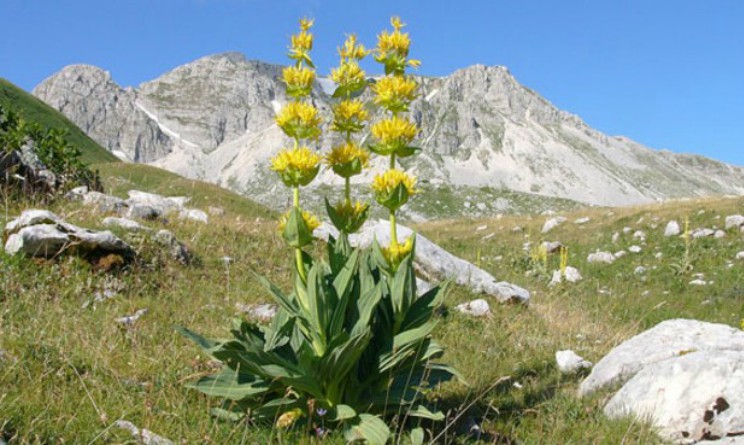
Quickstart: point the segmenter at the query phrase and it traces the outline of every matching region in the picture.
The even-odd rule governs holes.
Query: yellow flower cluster
[[[351,60],[349,59],[359,60],[363,59],[370,52],[362,44],[358,43],[356,34],[352,34],[348,35],[343,47],[338,49],[338,53],[342,60]]]
[[[413,250],[413,237],[410,237],[402,244],[395,242],[391,242],[389,246],[382,248],[382,252],[389,265],[394,269],[397,269],[397,267],[405,257],[407,255]]]
[[[299,419],[304,415],[303,411],[299,408],[295,408],[295,409],[285,412],[281,415],[279,417],[276,422],[276,427],[278,428],[285,429],[289,428]]]
[[[418,87],[416,81],[411,78],[403,76],[387,76],[378,80],[371,88],[375,95],[374,102],[394,113],[408,111],[408,107],[412,101],[416,98],[416,91]]]
[[[336,105],[333,110],[334,120],[333,118],[332,130],[343,133],[348,132],[354,133],[363,130],[364,122],[368,119],[369,114],[361,100],[357,99],[348,99],[342,101]]]
[[[371,186],[378,196],[381,195],[388,195],[394,193],[399,185],[403,185],[408,195],[412,195],[418,193],[415,188],[416,178],[403,171],[396,169],[390,169],[383,173],[376,175]]]
[[[310,232],[314,231],[318,227],[320,226],[320,222],[317,217],[307,211],[303,210],[301,212],[304,221]],[[282,233],[285,229],[290,216],[291,210],[289,210],[281,216],[279,220],[278,231]]]
[[[307,31],[313,26],[313,20],[304,18],[300,20],[300,25],[301,31],[297,34],[291,36],[291,43],[289,57],[294,60],[307,62],[312,67],[312,62],[309,56],[309,51],[311,51],[313,46],[313,35]]]
[[[402,33],[401,29],[405,26],[399,17],[391,17],[391,24],[394,28],[394,32],[383,31],[378,37],[378,54],[381,58],[392,52],[403,57],[407,57],[409,50],[411,41],[408,33]]]
[[[340,67],[331,69],[331,79],[340,86],[356,86],[366,81],[366,73],[362,70],[357,61],[352,60],[341,61]]]
[[[392,117],[378,122],[371,127],[372,135],[379,141],[380,145],[379,152],[382,154],[387,154],[394,153],[411,143],[418,133],[418,129],[415,124],[407,120],[397,116]]]
[[[289,136],[293,138],[302,139],[310,138],[314,139],[320,136],[321,132],[320,126],[321,120],[318,114],[317,109],[310,104],[303,102],[291,102],[284,107],[276,118],[276,122],[281,129]]]
[[[326,159],[327,164],[332,167],[347,164],[359,160],[364,168],[367,167],[369,160],[369,152],[352,142],[348,142],[335,147],[327,154]]]
[[[297,97],[308,96],[311,92],[313,83],[315,80],[315,71],[306,67],[290,66],[284,68],[282,74],[283,82],[286,84],[287,92],[290,96]]]
[[[321,157],[305,146],[302,146],[297,148],[281,150],[275,157],[271,159],[271,169],[279,174],[284,183],[291,187],[306,185],[312,181],[318,173]]]

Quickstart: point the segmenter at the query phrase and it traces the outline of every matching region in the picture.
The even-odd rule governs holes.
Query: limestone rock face
[[[604,410],[609,417],[621,417],[632,414],[640,418],[650,418],[664,438],[679,443],[693,443],[702,439],[715,439],[744,433],[744,351],[703,350],[668,359],[644,368],[628,381],[609,401]]]
[[[156,121],[149,116],[138,105],[138,92],[132,88],[124,89],[114,82],[109,73],[93,66],[85,65],[71,65],[47,79],[34,89],[33,94],[64,114],[93,139],[105,148],[120,157],[137,162],[151,162],[168,154],[173,149],[173,142],[168,135],[163,132]]]
[[[475,65],[440,78],[420,78],[420,97],[412,104],[410,115],[421,128],[418,145],[424,150],[407,165],[415,174],[428,179],[430,183],[503,189],[571,199],[590,204],[607,205],[634,204],[675,197],[744,193],[744,169],[696,156],[651,150],[626,138],[605,135],[587,126],[579,117],[563,111],[517,81],[506,68]],[[274,116],[288,102],[280,77],[281,67],[249,60],[238,53],[207,56],[177,68],[136,88],[120,88],[106,71],[91,66],[75,65],[67,67],[35,87],[34,94],[66,115],[104,147],[134,162],[150,162],[190,178],[203,179],[242,192],[274,208],[284,206],[274,198],[281,187],[278,179],[265,168],[270,158],[289,141],[274,123]],[[310,97],[328,123],[333,83],[322,78]],[[333,174],[321,173],[316,185],[334,183]],[[326,149],[334,143],[332,134],[318,141],[317,147]],[[375,170],[354,179],[367,184]],[[373,163],[373,169],[384,167]]]
[[[726,325],[683,319],[674,319],[662,322],[650,329],[624,342],[613,349],[595,365],[590,374],[581,384],[579,390],[580,395],[588,395],[600,389],[623,383],[647,366],[670,358],[683,356],[696,351],[733,351],[744,352],[744,332]]]

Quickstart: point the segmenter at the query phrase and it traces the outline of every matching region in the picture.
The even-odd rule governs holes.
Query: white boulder
[[[564,374],[571,374],[583,369],[588,369],[592,367],[592,363],[584,359],[571,350],[563,350],[555,352],[555,358],[559,371]]]
[[[455,309],[464,314],[476,317],[484,317],[490,315],[490,309],[489,305],[487,301],[482,299],[478,299],[455,306]]]
[[[546,233],[563,223],[567,220],[565,217],[560,216],[558,217],[554,217],[547,219],[542,228],[542,233]]]
[[[744,226],[744,216],[736,214],[738,215],[730,215],[725,218],[725,229],[739,228]]]
[[[614,263],[615,257],[612,253],[608,252],[601,251],[597,251],[588,255],[587,260],[590,263],[602,263],[609,264]]]

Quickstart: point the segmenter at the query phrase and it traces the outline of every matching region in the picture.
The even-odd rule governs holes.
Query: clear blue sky
[[[348,32],[356,32],[366,44],[373,46],[377,32],[388,26],[389,15],[402,15],[413,38],[412,56],[424,61],[419,73],[436,77],[476,63],[507,66],[521,83],[533,89],[561,108],[579,115],[590,125],[611,135],[622,134],[651,147],[704,155],[744,166],[744,0],[490,0],[468,1],[445,0],[285,1],[253,0],[0,0],[0,75],[28,90],[67,64],[78,63],[97,65],[109,71],[120,85],[136,85],[201,56],[226,51],[240,51],[249,58],[283,64],[289,35],[295,31],[297,20],[305,15],[315,18],[316,43],[314,57],[321,71],[327,73],[336,62],[335,50]]]

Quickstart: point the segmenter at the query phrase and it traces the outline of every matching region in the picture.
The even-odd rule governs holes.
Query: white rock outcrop
[[[572,350],[564,350],[555,352],[555,358],[559,371],[564,374],[571,374],[583,369],[588,369],[592,367],[592,363],[586,360],[577,354]]]
[[[487,301],[483,299],[477,299],[456,306],[455,309],[463,314],[475,317],[484,317],[490,315],[490,307]]]
[[[450,279],[476,293],[482,293],[493,297],[502,302],[515,302],[528,303],[531,294],[525,289],[507,282],[499,281],[489,273],[468,262],[449,253],[422,235],[416,234],[416,255],[414,259],[414,265],[418,274],[427,281],[434,282]],[[387,246],[390,242],[390,225],[387,220],[367,221],[358,234],[351,235],[349,242],[355,246],[367,247],[376,240],[382,246]],[[331,226],[324,223],[313,233],[317,238],[328,239],[329,235],[337,236],[337,231]],[[400,241],[406,239],[415,233],[409,228],[398,223],[397,228],[397,236]]]

